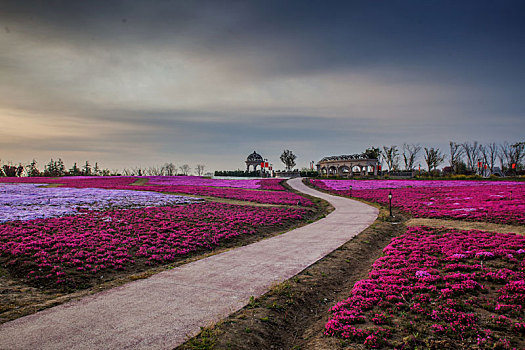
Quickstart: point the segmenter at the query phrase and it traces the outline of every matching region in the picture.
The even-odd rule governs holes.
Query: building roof
[[[261,162],[263,161],[263,157],[259,154],[254,151],[254,152],[247,157],[247,162]]]
[[[364,153],[360,154],[346,155],[333,156],[330,156],[322,158],[319,162],[330,161],[339,161],[350,160],[354,160],[373,159],[369,157]]]

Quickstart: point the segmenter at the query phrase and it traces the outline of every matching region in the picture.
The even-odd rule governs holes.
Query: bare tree
[[[504,165],[502,163],[502,170],[504,166],[509,170],[512,169],[512,164],[516,164],[516,167],[520,167],[520,163],[525,156],[525,142],[519,142],[512,145],[505,141],[500,147],[502,155],[499,161],[505,160],[506,164]]]
[[[150,166],[149,168],[144,170],[145,175],[154,176],[162,176],[163,174],[163,168],[158,166]]]
[[[502,156],[500,159],[502,170],[507,169],[507,170],[511,168],[511,164],[513,163],[513,156],[512,147],[509,143],[505,141],[503,144],[500,144],[500,148],[501,156]]]
[[[425,153],[425,162],[427,163],[428,171],[430,172],[433,170],[443,162],[446,156],[442,154],[439,149],[434,149],[433,147],[429,148],[424,147]]]
[[[408,144],[404,143],[402,147],[403,149],[403,158],[405,167],[405,171],[406,170],[412,171],[414,169],[415,161],[417,158],[417,156],[421,149],[421,146],[418,144]]]
[[[132,169],[124,168],[122,171],[122,175],[125,176],[134,176],[134,173]]]
[[[513,150],[513,158],[514,162],[518,167],[521,163],[523,158],[525,158],[525,142],[519,142],[517,143],[516,143],[511,146]]]
[[[144,176],[145,174],[146,169],[144,169],[140,167],[136,167],[131,171],[133,172],[133,176]]]
[[[456,173],[458,172],[458,166],[464,153],[464,150],[461,145],[455,142],[450,141],[449,143],[450,147],[450,157],[449,162],[453,172]]]
[[[180,170],[182,174],[186,176],[189,175],[190,170],[190,166],[187,164],[183,164],[183,165],[179,167]]]
[[[461,145],[467,158],[467,168],[471,171],[475,171],[475,166],[476,162],[480,159],[480,150],[479,145],[477,141],[472,142],[474,143],[466,142]]]
[[[399,166],[399,153],[397,147],[398,146],[392,145],[394,146],[386,147],[388,146],[383,146],[383,155],[389,169],[389,171],[397,170]]]
[[[198,176],[200,176],[204,173],[205,165],[201,164],[197,164],[195,170],[197,172]]]
[[[490,143],[485,146],[484,145],[480,145],[480,152],[483,158],[483,162],[488,168],[490,170],[490,174],[492,174],[498,154],[498,148],[495,142],[491,143]],[[483,169],[482,172],[484,172]]]
[[[165,163],[163,167],[163,175],[170,176],[176,175],[176,171],[177,169],[175,165],[171,162],[169,163]]]

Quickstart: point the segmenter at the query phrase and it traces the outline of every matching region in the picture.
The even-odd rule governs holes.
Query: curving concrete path
[[[54,307],[4,324],[0,326],[0,349],[171,349],[198,333],[201,326],[208,326],[246,305],[250,297],[263,295],[273,284],[287,280],[326,255],[362,231],[374,221],[378,213],[377,209],[357,201],[325,194],[307,187],[298,178],[287,181],[294,189],[328,200],[336,209],[324,219],[281,235],[184,265],[174,269],[75,301]]]

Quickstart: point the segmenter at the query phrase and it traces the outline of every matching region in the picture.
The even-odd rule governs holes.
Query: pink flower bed
[[[453,229],[434,229],[423,227],[409,227],[405,234],[394,239],[384,250],[384,256],[374,262],[368,279],[357,282],[351,291],[348,299],[337,304],[331,310],[332,316],[326,325],[325,335],[335,336],[373,348],[381,347],[403,349],[419,347],[430,348],[444,348],[448,344],[458,348],[500,349],[525,348],[524,310],[525,306],[525,237],[514,234],[503,234],[478,231],[457,231]]]
[[[212,179],[194,176],[159,176],[155,177],[148,177],[148,185],[182,186],[201,186],[226,187],[248,189],[258,189],[269,190],[284,191],[284,188],[280,184],[283,180],[281,179]]]
[[[348,189],[350,185],[360,181],[350,180],[311,180],[312,184],[320,188],[337,194],[359,198],[388,205],[388,193],[393,193],[392,205],[410,213],[416,217],[439,218],[460,219],[474,221],[483,221],[506,224],[516,224],[521,225],[525,224],[525,184],[517,182],[487,182],[467,181],[458,186],[452,186],[458,181],[429,181],[429,187],[422,186],[428,181],[411,181],[420,183],[419,187],[398,187],[393,189],[381,188],[383,180],[370,180],[368,185],[352,185],[352,190]],[[373,182],[376,189],[369,189]],[[439,187],[437,182],[443,182]]]
[[[212,249],[227,239],[237,236],[255,233],[261,227],[278,226],[301,219],[307,211],[303,209],[281,208],[268,208],[232,205],[217,203],[201,203],[181,206],[155,207],[136,209],[104,211],[85,211],[83,215],[27,221],[16,221],[0,225],[0,262],[16,275],[41,284],[53,284],[77,286],[87,279],[92,278],[111,270],[122,270],[137,264],[160,264],[170,262],[181,256],[202,249]]]
[[[51,178],[41,178],[31,177],[29,178],[0,178],[0,182],[27,183],[37,183],[60,184],[64,186],[78,188],[95,188],[148,191],[179,193],[214,197],[255,202],[265,204],[292,205],[313,206],[313,203],[308,199],[299,195],[281,190],[275,191],[250,190],[241,188],[227,188],[207,186],[167,185],[132,185],[140,177],[73,177]],[[283,189],[279,183],[281,179],[265,179],[260,188],[276,190],[278,187]]]
[[[351,185],[354,190],[373,190],[383,188],[393,189],[402,188],[417,188],[422,187],[426,188],[431,187],[431,188],[467,186],[468,187],[475,185],[476,186],[489,186],[497,184],[502,185],[515,185],[520,183],[509,181],[482,181],[460,180],[335,180],[326,179],[322,180],[311,180],[317,183],[323,183],[327,188],[338,191],[343,190],[348,190]]]

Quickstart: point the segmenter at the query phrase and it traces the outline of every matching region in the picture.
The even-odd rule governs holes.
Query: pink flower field
[[[265,228],[279,228],[302,219],[306,213],[306,209],[281,208],[275,207],[267,208],[207,202],[194,204],[107,211],[83,211],[81,215],[23,221],[16,221],[0,224],[0,263],[17,276],[40,285],[62,285],[76,288],[86,285],[91,280],[112,272],[126,269],[141,265],[152,265],[168,263],[195,251],[209,250],[234,237],[254,234]]]
[[[127,177],[123,176],[107,177],[83,177],[65,177],[57,178],[41,177],[19,178],[0,178],[0,183],[28,183],[59,184],[63,186],[78,188],[99,188],[108,189],[164,192],[216,197],[221,198],[255,202],[263,204],[312,206],[313,204],[310,200],[297,194],[285,191],[279,183],[283,180],[277,179],[239,180],[224,180],[220,179],[210,182],[206,179],[197,177],[179,177],[182,179],[177,181],[178,176],[166,177],[167,184],[156,184],[132,185],[142,177]],[[239,181],[240,188],[235,188],[228,184],[232,181]],[[145,177],[150,181],[159,182],[158,177]],[[260,190],[246,189],[251,186],[259,186]],[[198,183],[190,186],[189,183]]]
[[[525,224],[525,183],[519,182],[462,181],[436,181],[400,180],[310,180],[313,185],[333,193],[346,196],[360,198],[385,205],[389,204],[388,193],[393,193],[392,205],[409,213],[416,217],[456,219],[521,225]]]
[[[285,189],[280,184],[284,179],[214,179],[206,178],[195,176],[158,176],[156,177],[148,177],[148,185],[189,186],[201,186],[226,187],[248,189],[258,189],[267,190],[284,191]]]
[[[331,309],[332,315],[326,326],[325,335],[342,338],[351,344],[364,344],[367,348],[412,349],[420,348],[525,349],[525,237],[514,234],[491,233],[480,231],[460,231],[446,228],[434,229],[423,227],[409,227],[405,234],[394,239],[384,250],[384,255],[373,264],[369,277],[356,283],[351,291],[348,299],[338,303]]]

